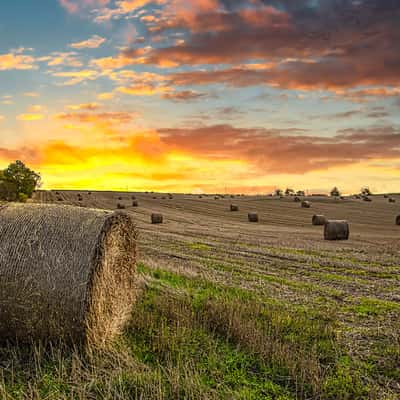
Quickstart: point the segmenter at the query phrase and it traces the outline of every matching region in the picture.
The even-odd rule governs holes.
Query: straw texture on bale
[[[154,224],[162,224],[163,222],[163,215],[161,214],[153,213],[151,216],[151,223]]]
[[[348,240],[349,238],[349,225],[347,221],[341,220],[329,220],[325,222],[324,232],[324,236],[325,240]]]
[[[311,203],[307,201],[302,201],[301,206],[303,208],[309,208],[311,207]]]
[[[259,220],[258,213],[254,212],[250,212],[249,214],[248,212],[248,221],[251,222],[258,222]]]
[[[231,204],[230,207],[230,211],[235,212],[239,211],[239,206],[237,205]]]
[[[325,224],[327,220],[325,216],[323,215],[314,215],[312,218],[312,225],[317,226],[321,226],[325,225]]]
[[[34,339],[55,340],[64,339],[92,345],[101,346],[118,334],[129,316],[135,294],[136,229],[132,219],[124,213],[56,205],[32,204],[27,205],[13,204],[0,208],[0,339],[27,341]]]
[[[396,225],[400,225],[400,216],[399,214],[396,218]]]

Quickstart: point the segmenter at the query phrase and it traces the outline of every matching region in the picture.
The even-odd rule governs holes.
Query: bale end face
[[[259,222],[259,218],[258,213],[254,212],[250,212],[252,213],[248,213],[248,220],[249,222],[253,222],[254,223]]]
[[[239,207],[237,205],[233,205],[233,203],[230,207],[230,211],[232,212],[236,212],[239,211]]]
[[[22,342],[34,340],[58,340],[63,339],[88,345],[102,346],[120,332],[130,313],[136,290],[135,268],[136,254],[136,228],[131,218],[122,212],[111,213],[100,210],[86,209],[68,206],[33,204],[5,206],[0,212],[0,339],[18,340]]]
[[[325,225],[325,224],[327,220],[325,216],[323,215],[314,215],[312,218],[312,225],[317,226],[321,226]]]
[[[324,231],[324,239],[327,240],[348,240],[349,238],[349,225],[347,221],[332,220],[328,220],[325,224]]]
[[[164,215],[160,214],[153,213],[151,216],[151,223],[154,224],[162,224],[163,222],[163,216]]]

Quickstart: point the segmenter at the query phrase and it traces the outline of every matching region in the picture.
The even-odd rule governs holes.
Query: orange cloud
[[[27,70],[36,69],[37,67],[35,64],[35,58],[29,55],[20,54],[14,53],[8,53],[4,54],[0,54],[0,71],[11,70]]]
[[[17,120],[24,121],[38,121],[43,119],[44,117],[44,115],[40,113],[23,113],[25,114],[20,114],[17,116]]]
[[[91,49],[98,48],[107,41],[106,40],[106,39],[97,35],[92,35],[92,37],[86,40],[78,42],[72,43],[69,46],[76,49],[82,49],[89,48]]]

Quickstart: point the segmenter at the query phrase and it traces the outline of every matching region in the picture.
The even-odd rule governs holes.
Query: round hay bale
[[[151,216],[151,223],[154,224],[162,224],[163,222],[163,216],[162,214],[154,213]]]
[[[217,200],[219,199],[219,196],[215,196],[214,199]]]
[[[388,202],[389,200],[389,203],[394,203],[397,201],[393,198],[389,198]]]
[[[329,220],[325,222],[324,233],[324,239],[327,240],[348,240],[349,238],[349,225],[347,221],[341,220]]]
[[[294,198],[294,202],[301,202],[301,201],[300,197],[296,196]]]
[[[59,197],[58,196],[57,201],[61,202],[64,201],[63,198]]]
[[[309,208],[311,207],[311,203],[308,201],[302,201],[301,206],[303,208]]]
[[[132,207],[138,207],[139,205],[137,200],[133,200],[132,205]]]
[[[34,340],[58,340],[62,339],[88,345],[102,346],[120,332],[130,313],[135,296],[136,229],[132,219],[124,213],[47,204],[11,204],[0,209],[0,339],[27,342]]]
[[[370,202],[372,202],[372,199],[366,196],[364,196],[363,199],[363,201]]]
[[[253,223],[259,222],[259,218],[258,213],[254,212],[250,212],[249,214],[248,212],[248,221],[251,222],[255,222]]]
[[[237,205],[231,204],[230,207],[230,211],[235,212],[239,211],[239,206]]]
[[[119,210],[124,209],[126,208],[125,205],[124,205],[120,203],[117,204],[117,209],[121,209]]]
[[[157,199],[157,197],[155,196],[153,196],[152,199]]]
[[[119,195],[118,200],[122,201],[120,200],[122,200],[124,199],[120,196]]]
[[[134,195],[132,195],[131,199],[134,200],[136,200],[136,196]]]
[[[387,195],[386,193],[384,196],[385,199],[388,199],[389,197],[388,193]]]
[[[325,224],[327,220],[325,216],[323,215],[314,215],[312,218],[312,225],[317,226],[321,226],[325,225]]]
[[[400,225],[400,216],[399,214],[396,218],[396,225]]]

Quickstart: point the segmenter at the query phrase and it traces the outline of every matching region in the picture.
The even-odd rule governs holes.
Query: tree
[[[341,194],[338,188],[336,187],[335,187],[331,190],[330,195],[333,197],[339,197]]]
[[[301,190],[297,191],[296,195],[299,196],[304,197],[305,195],[305,191]]]
[[[8,166],[2,173],[2,179],[0,176],[0,179],[10,187],[10,185],[14,185],[16,192],[16,198],[21,199],[26,199],[26,197],[30,198],[34,190],[40,185],[41,179],[39,174],[26,167],[24,163],[20,161],[16,161]]]
[[[291,196],[295,194],[293,193],[295,193],[293,189],[289,188],[288,187],[285,191],[285,195],[287,196]]]
[[[281,189],[277,188],[275,191],[275,195],[278,196],[282,196],[283,195],[283,191]]]
[[[369,187],[365,187],[361,188],[361,195],[365,196],[369,196],[373,194],[372,193]]]

